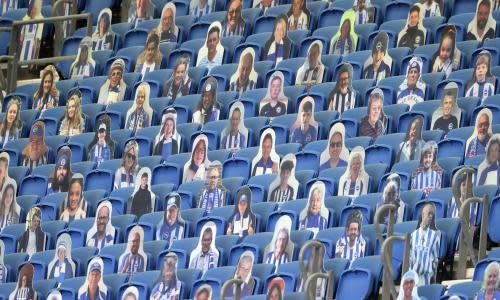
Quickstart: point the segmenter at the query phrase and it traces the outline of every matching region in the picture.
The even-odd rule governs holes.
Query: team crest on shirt
[[[281,112],[281,108],[278,106],[276,109],[277,114],[280,114]]]
[[[420,44],[421,41],[420,38],[421,40],[420,36],[416,36],[415,38],[415,42],[416,44]]]
[[[450,130],[452,130],[454,126],[453,125],[452,123],[449,123],[448,128]]]

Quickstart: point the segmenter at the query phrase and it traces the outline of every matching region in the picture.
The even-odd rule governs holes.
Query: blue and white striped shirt
[[[433,230],[429,228],[425,229],[419,228],[411,234],[411,248],[410,265],[412,270],[419,274],[420,279],[419,284],[426,285],[431,283],[431,279],[436,272],[439,255],[441,233],[437,230]]]

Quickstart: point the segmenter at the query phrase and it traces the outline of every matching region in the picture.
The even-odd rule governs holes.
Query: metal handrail
[[[326,294],[326,299],[333,299],[333,271],[329,271],[328,273],[315,273],[308,276],[305,282],[304,286],[305,296],[307,300],[316,300],[316,294],[317,280],[321,279],[325,279],[327,283]]]
[[[233,285],[237,286],[236,287],[234,294],[234,299],[240,299],[241,297],[241,290],[243,283],[244,282],[240,279],[233,278],[231,279],[226,281],[223,285],[220,292],[220,299],[223,300],[224,300],[225,296],[225,292],[227,288],[232,286]]]
[[[393,229],[395,222],[394,214],[397,210],[398,209],[396,205],[392,204],[384,204],[376,210],[374,218],[374,225],[377,238],[380,244],[383,244],[385,239],[384,238],[382,234],[380,220],[382,215],[387,211],[388,211],[389,221],[387,225],[387,236],[389,236],[393,235]]]
[[[404,236],[391,236],[385,239],[384,243],[382,244],[381,255],[383,266],[383,275],[382,296],[382,300],[390,300],[392,295],[392,299],[397,299],[398,291],[396,290],[393,278],[394,276],[394,271],[392,267],[392,244],[394,240],[401,240],[405,242],[403,264],[402,269],[402,273],[404,273],[408,270],[409,266],[410,235],[409,233]]]
[[[460,246],[459,251],[459,261],[457,273],[457,278],[465,278],[468,258],[472,260],[473,265],[476,265],[478,261],[486,257],[487,232],[489,217],[489,200],[487,194],[482,197],[474,197],[466,199],[459,208],[459,217],[461,224]],[[478,254],[476,255],[473,245],[473,239],[470,233],[469,224],[469,217],[470,205],[476,202],[480,208],[482,205],[482,213],[480,231]]]
[[[18,41],[22,28],[25,25],[35,24],[56,23],[69,20],[78,20],[83,19],[87,20],[87,32],[89,36],[92,31],[92,13],[85,13],[83,14],[51,17],[47,18],[31,20],[14,21],[11,28],[11,38],[9,51],[9,55],[16,58],[19,57],[19,50],[20,44]],[[48,58],[27,60],[21,62],[17,59],[12,59],[7,78],[7,93],[13,92],[16,89],[18,69],[20,65],[30,65],[51,64],[57,62],[70,60],[74,60],[77,56],[65,56],[61,57],[54,57]]]
[[[64,36],[63,26],[65,22],[58,22],[61,26],[55,26],[54,46],[54,50],[53,55],[56,56],[61,55],[62,45],[65,37],[70,36],[75,30],[76,26],[76,22],[66,21],[70,23],[70,30]],[[64,4],[70,4],[70,10],[69,15],[77,15],[77,0],[57,0],[54,4],[52,8],[52,16],[64,16],[65,14],[64,8]]]

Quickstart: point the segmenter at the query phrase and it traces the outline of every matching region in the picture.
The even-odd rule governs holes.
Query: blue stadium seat
[[[21,183],[19,188],[18,195],[44,195],[46,194],[47,186],[48,182],[47,177],[43,176],[33,175],[29,175],[25,177],[24,177]]]
[[[374,280],[370,271],[366,269],[349,269],[344,271],[341,275],[339,279],[338,286],[336,293],[336,299],[348,299],[346,300],[355,299],[366,299],[371,295],[373,290]]]
[[[465,295],[469,299],[474,299],[475,294],[479,291],[481,287],[482,281],[471,281],[469,282],[464,282],[455,284],[449,287],[448,291],[448,295],[452,295],[456,293]]]
[[[9,253],[5,253],[4,258],[4,263],[7,268],[7,272],[8,276],[7,278],[7,282],[12,282],[17,281],[17,274],[20,267],[27,261],[28,261],[28,255],[24,253],[16,253],[14,249],[14,252]]]

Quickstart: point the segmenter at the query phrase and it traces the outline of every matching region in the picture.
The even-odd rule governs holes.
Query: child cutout
[[[279,177],[274,180],[269,187],[270,194],[269,192],[267,202],[275,202],[281,204],[292,199],[296,199],[299,187],[299,183],[295,176],[296,157],[293,153],[289,153],[282,159],[278,173],[279,173]]]
[[[346,170],[344,174],[340,177],[338,185],[338,196],[349,196],[355,198],[361,195],[364,195],[368,193],[368,189],[370,182],[370,177],[364,169],[364,164],[365,152],[363,148],[357,145],[351,152],[349,156],[348,165]]]
[[[120,256],[118,264],[118,272],[124,274],[131,276],[146,270],[147,262],[148,258],[143,249],[144,235],[144,231],[142,227],[136,224],[131,230],[128,236],[127,248],[124,253]]]
[[[496,80],[495,76],[491,72],[491,54],[486,50],[481,51],[476,60],[473,75],[471,79],[467,82],[466,86],[466,90],[465,97],[478,97],[482,100],[494,94],[496,85]]]
[[[290,236],[292,221],[289,215],[283,215],[276,221],[273,237],[271,243],[266,246],[264,250],[264,264],[273,264],[277,268],[282,264],[290,262],[293,258],[294,244],[291,240]]]
[[[221,181],[222,171],[222,164],[218,161],[214,161],[210,163],[207,171],[208,175],[205,180],[205,184],[198,193],[198,203],[197,207],[205,209],[205,214],[211,214],[213,209],[221,207],[225,205],[227,194],[227,189],[223,186]]]
[[[423,17],[423,8],[421,3],[415,3],[411,8],[408,14],[407,23],[398,35],[397,47],[409,47],[413,52],[416,48],[425,44],[427,31],[422,23]]]
[[[165,160],[172,155],[178,154],[180,152],[180,148],[182,141],[182,137],[177,131],[177,113],[175,108],[167,108],[162,117],[162,120],[159,132],[156,136],[154,146],[153,155],[157,155],[161,156]]]
[[[441,189],[442,181],[444,173],[443,169],[438,165],[437,160],[437,153],[438,147],[435,141],[431,141],[426,143],[422,149],[419,165],[413,173],[411,179],[411,190],[419,190],[423,191],[426,197],[434,190]]]
[[[449,82],[445,87],[444,91],[444,95],[443,99],[439,108],[435,110],[432,116],[432,121],[431,126],[432,130],[442,130],[446,137],[449,131],[458,128],[460,124],[461,116],[461,110],[458,106],[456,102],[457,95],[458,91],[458,85],[454,82]]]
[[[192,150],[191,157],[184,166],[183,173],[183,178],[182,183],[186,183],[198,180],[206,180],[206,174],[210,165],[210,161],[208,159],[208,140],[207,135],[201,134],[197,136],[192,144],[193,146]]]
[[[447,78],[452,71],[456,71],[460,68],[461,52],[456,46],[456,29],[454,25],[449,25],[444,28],[443,34],[440,41],[439,46],[436,52],[433,56],[432,63],[432,73],[440,72],[444,72]]]
[[[283,115],[287,113],[288,99],[284,93],[284,78],[283,73],[279,71],[276,71],[270,76],[267,92],[265,97],[260,101],[259,108],[259,116],[262,116],[272,118]]]
[[[316,181],[310,189],[309,193],[308,202],[305,208],[300,212],[299,219],[299,230],[304,230],[306,229],[313,232],[313,239],[317,234],[318,232],[322,230],[327,228],[329,220],[329,213],[328,209],[324,206],[325,190],[325,184],[321,181]]]
[[[383,79],[391,76],[392,59],[388,52],[388,42],[389,38],[387,33],[380,31],[374,38],[371,56],[367,58],[364,64],[363,70],[363,79],[374,79],[377,83]],[[363,0],[357,0],[360,1],[365,1]]]
[[[291,125],[290,132],[290,136],[289,143],[297,143],[301,144],[302,148],[306,146],[309,143],[317,140],[318,134],[318,129],[319,125],[314,119],[314,99],[309,96],[305,96],[300,103],[296,122]]]
[[[278,166],[280,162],[280,158],[275,149],[275,141],[276,139],[274,130],[271,128],[267,128],[261,135],[260,140],[260,144],[259,151],[256,156],[252,161],[252,176],[256,176],[266,174],[276,174],[278,171]]]
[[[222,138],[220,144],[220,148],[223,149],[229,150],[234,153],[241,149],[246,148],[248,140],[248,130],[245,126],[243,119],[245,112],[244,106],[242,102],[237,101],[230,107],[229,115],[228,126],[223,129],[221,134]]]
[[[128,201],[127,208],[127,213],[135,215],[139,218],[144,215],[153,212],[155,206],[156,200],[156,196],[151,190],[151,183],[152,175],[151,171],[148,167],[144,167],[139,170],[135,185],[134,192],[131,196]]]
[[[320,160],[320,165],[319,172],[332,168],[343,167],[347,167],[347,162],[349,158],[349,151],[345,144],[345,128],[343,124],[339,122],[334,124],[330,129],[328,142],[325,150],[321,153]]]
[[[237,235],[241,238],[254,234],[256,230],[256,217],[251,208],[251,202],[252,194],[250,188],[244,185],[238,192],[236,199],[234,211],[228,220],[228,225],[226,233],[228,235]]]
[[[67,233],[63,233],[58,239],[56,245],[55,254],[53,259],[48,265],[48,275],[47,279],[55,279],[59,287],[65,279],[73,278],[75,275],[76,266],[72,258],[71,252],[72,250],[72,245],[71,236]]]
[[[59,219],[70,223],[76,220],[82,219],[86,218],[87,212],[87,203],[83,197],[84,179],[81,173],[74,173],[70,181],[69,186],[69,190],[65,199],[61,205],[59,210],[60,214]]]

